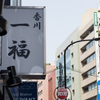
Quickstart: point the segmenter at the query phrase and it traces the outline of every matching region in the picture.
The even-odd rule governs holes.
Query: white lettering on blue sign
[[[97,81],[97,85],[98,95],[98,100],[100,100],[100,80]]]
[[[100,94],[100,85],[98,85],[98,94]]]
[[[20,98],[20,100],[37,100],[34,98]]]

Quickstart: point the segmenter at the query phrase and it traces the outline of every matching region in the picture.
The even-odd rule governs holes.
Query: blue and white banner
[[[100,79],[97,83],[98,95],[98,100],[100,100]]]

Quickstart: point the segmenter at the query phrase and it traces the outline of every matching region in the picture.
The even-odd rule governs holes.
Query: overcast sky
[[[78,26],[81,26],[81,17],[84,12],[89,8],[94,8],[96,9],[100,4],[100,0],[22,0],[22,6],[45,6],[46,8],[46,62],[48,63],[52,63],[55,59],[55,54],[56,50],[60,45]]]

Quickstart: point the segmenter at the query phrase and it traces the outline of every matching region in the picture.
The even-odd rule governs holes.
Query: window
[[[89,78],[90,75],[91,77],[90,71],[87,72]]]
[[[89,63],[93,60],[95,59],[95,53],[94,53],[86,59],[82,61],[82,65],[84,66]]]
[[[94,84],[95,84],[94,82],[92,85],[91,83],[91,88],[94,89],[95,88]]]
[[[42,81],[38,84],[38,88],[42,86]]]
[[[88,91],[92,90],[91,89],[91,85],[88,86]]]
[[[60,55],[58,55],[58,58],[60,58]]]
[[[96,73],[96,67],[93,68],[87,72],[87,76],[89,77]]]
[[[86,50],[87,50],[93,46],[95,42],[96,41],[92,41],[86,45]]]
[[[72,59],[74,56],[74,54],[72,52],[71,55]]]
[[[75,90],[72,90],[72,93],[74,97],[75,95]]]
[[[74,69],[74,65],[72,65],[72,72]]]
[[[84,93],[91,91],[97,87],[97,82],[96,81],[82,88]]]
[[[73,44],[73,39],[71,42],[72,45],[70,46],[73,46],[72,42]]]
[[[95,53],[93,54],[89,57],[87,59],[87,64],[91,62],[91,61],[95,59]]]
[[[85,52],[95,44],[95,41],[92,41],[90,42],[82,48],[81,49],[82,54]]]
[[[68,63],[67,61],[66,67],[69,68],[71,67],[71,61],[69,61]]]
[[[89,85],[88,86],[88,91],[95,89],[97,86],[97,84],[98,83],[94,82]]]
[[[73,39],[71,42],[72,45],[73,41]]]
[[[88,91],[92,90],[91,89],[91,85],[88,86]]]
[[[95,74],[96,74],[96,67],[93,68],[82,74],[82,76],[83,80]]]
[[[42,90],[38,92],[38,96],[39,96],[44,92]]]
[[[72,77],[72,81],[74,84],[74,77]]]
[[[61,55],[63,55],[63,52],[61,52]]]

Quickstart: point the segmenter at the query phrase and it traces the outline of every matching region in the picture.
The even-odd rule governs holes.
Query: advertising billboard
[[[23,84],[19,86],[15,87],[11,87],[10,90],[10,91],[14,100],[38,100],[37,95],[37,91],[38,93],[37,88],[37,82],[23,82]],[[4,91],[4,96],[5,100],[10,100],[10,99],[6,90],[5,88]]]
[[[8,22],[8,30],[7,35],[3,36],[2,39],[2,55],[1,60],[2,60],[1,64],[0,69],[1,70],[7,69],[8,66],[15,66],[17,74],[21,77],[26,79],[29,78],[39,79],[43,79],[45,78],[46,64],[46,59],[45,34],[45,7],[15,7],[11,6],[13,7],[5,7],[3,11],[3,15],[4,17]]]

